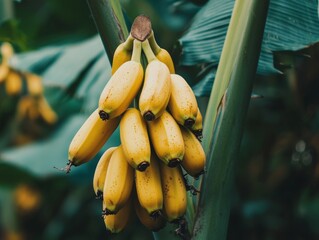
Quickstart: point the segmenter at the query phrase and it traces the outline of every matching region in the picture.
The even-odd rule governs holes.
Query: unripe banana
[[[118,212],[125,204],[128,200],[130,196],[132,190],[134,178],[134,173],[133,168],[131,168],[126,159],[121,144],[114,151],[111,157],[107,170],[103,192],[104,213],[108,215],[109,214],[114,214]]]
[[[43,94],[43,90],[42,81],[41,77],[35,74],[31,73],[25,73],[25,76],[27,84],[27,88],[30,95],[35,96],[39,96]]]
[[[105,225],[107,230],[111,232],[112,233],[118,233],[122,231],[127,225],[131,217],[132,213],[132,206],[133,204],[131,200],[130,200],[125,203],[124,207],[119,210],[116,214],[108,215],[103,215]]]
[[[130,34],[126,41],[120,44],[116,49],[113,56],[112,65],[112,75],[116,72],[119,67],[126,62],[130,61],[132,56],[133,42],[134,39]]]
[[[206,156],[202,146],[201,144],[193,133],[189,130],[181,126],[181,130],[185,147],[185,151],[184,155],[183,160],[181,163],[183,168],[185,169],[187,173],[196,178],[200,176],[204,171],[205,164],[206,160]]]
[[[143,50],[147,58],[148,62],[145,73],[145,77],[143,87],[139,99],[139,108],[144,119],[148,121],[152,121],[160,116],[165,110],[167,106],[171,92],[171,79],[168,67],[163,63],[157,60],[149,45],[148,40],[147,40],[142,43]]]
[[[7,94],[11,96],[15,96],[21,93],[23,88],[23,84],[21,76],[16,72],[12,70],[8,73],[7,77],[5,81],[5,89]]]
[[[179,75],[175,74],[171,74],[171,82],[172,90],[168,106],[169,111],[175,119],[179,124],[189,128],[195,123],[198,109],[197,101],[195,96],[191,88],[188,84],[184,78]]]
[[[120,122],[120,137],[123,151],[129,164],[135,169],[140,171],[144,171],[148,167],[150,163],[151,153],[151,148],[147,130],[147,126],[142,116],[141,115],[140,111],[134,108],[130,108],[124,113]]]
[[[190,128],[191,130],[195,135],[200,142],[203,136],[202,134],[203,126],[203,122],[202,115],[199,108],[198,109],[196,119],[194,125]]]
[[[96,166],[93,179],[93,188],[97,198],[102,198],[103,196],[103,191],[105,180],[106,174],[110,159],[112,155],[112,154],[116,148],[117,147],[111,147],[105,151],[99,160],[97,165]]]
[[[172,116],[165,110],[162,115],[158,118],[153,121],[148,122],[148,128],[152,144],[157,156],[166,164],[170,167],[174,167],[178,165],[182,161],[184,154],[184,144],[180,128]]]
[[[73,138],[70,144],[68,158],[69,156],[69,163],[65,169],[68,174],[72,165],[77,166],[87,162],[93,158],[99,151],[109,138],[117,127],[120,121],[120,117],[115,118],[108,121],[101,120],[98,113],[99,109],[96,109],[89,117],[80,128]]]
[[[42,94],[38,100],[38,107],[39,113],[42,118],[45,122],[49,124],[53,124],[57,122],[58,118],[57,114],[55,112],[51,107],[43,95]]]
[[[100,96],[99,103],[99,110],[100,118],[104,120],[111,119],[123,113],[127,109],[134,98],[137,94],[142,84],[143,78],[143,68],[140,62],[141,50],[141,42],[134,40],[134,44],[132,58],[131,60],[121,65],[110,79],[104,88]]]
[[[155,39],[154,33],[152,30],[152,32],[148,40],[149,40],[150,45],[157,59],[162,62],[168,67],[171,74],[173,74],[175,73],[175,69],[173,61],[170,54],[169,54],[167,50],[160,47],[157,43]]]
[[[162,163],[160,163],[161,180],[162,182],[164,202],[164,212],[165,216],[169,222],[173,222],[173,221],[177,220],[185,214],[187,205],[187,196],[186,189],[182,173],[180,166],[174,167],[176,168],[171,168]]]
[[[165,226],[166,222],[165,218],[161,215],[157,216],[158,217],[153,217],[149,215],[148,211],[141,206],[137,199],[135,201],[135,211],[140,221],[145,227],[154,232],[156,232],[160,230]]]
[[[154,154],[152,154],[150,166],[143,172],[135,171],[135,180],[137,196],[138,200],[142,207],[146,209],[150,216],[154,217],[158,217],[163,207],[163,197],[160,172],[158,164],[158,160]]]

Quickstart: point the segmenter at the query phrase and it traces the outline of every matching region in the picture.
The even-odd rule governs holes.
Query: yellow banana
[[[157,60],[147,40],[142,43],[142,47],[148,61],[148,64],[146,68],[144,82],[139,99],[139,108],[144,119],[148,121],[152,121],[160,116],[165,110],[167,106],[171,92],[171,79],[168,67],[163,63]]]
[[[104,221],[104,223],[106,227],[106,229],[112,233],[118,233],[122,231],[127,225],[131,217],[132,213],[132,204],[133,204],[131,200],[130,200],[125,203],[124,207],[119,210],[116,214],[108,215],[103,215]]]
[[[148,127],[151,140],[152,144],[157,156],[166,164],[170,167],[174,167],[178,165],[183,158],[184,154],[184,144],[180,128],[172,116],[165,110],[160,117],[153,121],[148,122]]]
[[[1,46],[0,50],[2,57],[2,62],[4,63],[8,63],[10,58],[13,56],[14,52],[14,50],[12,46],[9,42],[4,42]]]
[[[119,67],[126,62],[131,60],[132,55],[133,43],[134,38],[130,35],[129,35],[126,41],[120,44],[116,49],[113,56],[112,65],[112,75],[116,72]]]
[[[138,200],[142,207],[146,209],[150,216],[155,217],[159,216],[163,206],[163,196],[161,182],[160,172],[158,164],[158,160],[154,154],[152,154],[151,162],[150,166],[143,172],[136,171],[135,176],[135,181],[137,196]]]
[[[168,67],[171,74],[173,74],[175,73],[175,69],[173,61],[170,54],[169,54],[167,50],[160,47],[157,43],[155,39],[154,33],[153,30],[148,40],[153,51],[157,59],[162,62]]]
[[[148,211],[141,206],[137,199],[135,201],[135,211],[141,223],[147,228],[155,232],[160,230],[165,226],[166,222],[165,218],[161,215],[157,216],[158,217],[153,217],[149,215]]]
[[[93,158],[97,154],[101,148],[109,138],[117,127],[120,121],[120,117],[115,118],[108,121],[104,121],[99,118],[98,109],[96,109],[89,117],[80,128],[75,135],[70,143],[68,156],[69,158],[69,162],[65,169],[68,174],[72,165],[77,166],[87,162]]]
[[[104,88],[100,96],[99,103],[99,112],[100,118],[104,120],[111,119],[123,113],[127,109],[134,98],[138,92],[142,84],[143,78],[143,68],[140,62],[141,50],[141,42],[134,40],[134,44],[132,56],[131,60],[121,65],[110,79]]]
[[[5,89],[7,94],[11,96],[15,96],[21,93],[23,88],[23,84],[21,76],[16,72],[12,70],[8,73],[7,77],[5,81]]]
[[[196,119],[194,124],[190,129],[195,135],[197,137],[200,142],[202,138],[203,122],[202,115],[199,108],[198,107]]]
[[[134,168],[140,171],[144,171],[150,165],[151,149],[150,143],[147,130],[147,126],[142,116],[141,115],[140,111],[134,108],[130,108],[124,113],[120,122],[120,137],[123,151],[129,164]]]
[[[31,73],[25,73],[25,76],[27,84],[27,88],[30,95],[35,96],[40,96],[43,92],[42,80],[41,77],[35,74]]]
[[[42,118],[45,122],[49,124],[53,124],[57,122],[58,118],[57,114],[55,112],[51,107],[43,95],[41,95],[39,99],[38,97],[38,107],[39,113]]]
[[[108,167],[106,175],[105,182],[103,190],[103,199],[104,207],[103,211],[106,215],[110,214],[114,214],[118,212],[125,204],[128,200],[130,196],[132,190],[134,178],[134,173],[133,168],[131,168],[126,159],[121,144],[114,151],[111,157]]]
[[[197,101],[195,96],[191,88],[188,84],[184,78],[179,75],[175,74],[171,74],[171,82],[172,90],[168,106],[169,111],[175,119],[179,124],[190,128],[195,122],[197,114],[198,108]]]
[[[105,151],[99,160],[96,166],[93,179],[93,188],[97,198],[102,198],[103,196],[103,191],[105,180],[106,174],[110,159],[112,155],[112,154],[116,148],[117,147],[111,147]]]
[[[181,163],[183,168],[185,169],[187,173],[196,178],[200,176],[204,171],[205,164],[206,160],[206,156],[202,146],[201,144],[193,133],[189,130],[181,126],[181,130],[185,147],[185,151],[184,155],[183,160]]]
[[[165,216],[170,223],[177,220],[185,214],[187,205],[187,196],[186,189],[182,173],[180,166],[174,167],[176,168],[171,168],[162,163],[160,163],[161,180],[163,188],[164,208],[164,212]]]

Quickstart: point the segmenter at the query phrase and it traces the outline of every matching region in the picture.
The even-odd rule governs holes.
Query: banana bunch
[[[184,172],[195,178],[199,177],[204,171],[206,157],[200,141],[202,130],[202,117],[194,94],[191,88],[183,77],[175,73],[175,68],[171,57],[167,50],[160,48],[155,39],[152,29],[144,39],[138,39],[136,31],[132,31],[127,39],[116,48],[112,63],[112,75],[102,91],[98,103],[98,107],[84,123],[75,135],[69,147],[69,162],[65,169],[68,173],[72,165],[77,166],[90,161],[100,150],[117,127],[120,131],[120,145],[107,149],[102,155],[97,163],[93,179],[93,188],[97,198],[102,199],[102,213],[107,230],[113,233],[120,232],[134,215],[138,218],[140,222],[153,231],[159,230],[168,222],[179,222],[183,217],[186,211],[188,186],[185,180]],[[147,58],[147,64],[144,69],[141,63],[142,53]]]

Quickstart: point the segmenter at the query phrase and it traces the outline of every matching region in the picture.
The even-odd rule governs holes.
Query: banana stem
[[[157,59],[152,49],[148,40],[144,40],[146,41],[142,42],[142,47],[145,54],[148,62],[150,62]]]
[[[131,60],[134,61],[135,61],[140,63],[141,53],[142,48],[141,43],[140,41],[135,39],[133,42],[133,50]]]
[[[128,37],[125,41],[124,44],[124,48],[127,50],[132,50],[133,48],[133,43],[134,39],[132,35],[130,33]]]
[[[149,38],[148,39],[150,45],[155,55],[156,55],[161,51],[161,47],[157,44],[154,34],[154,32],[152,31]]]

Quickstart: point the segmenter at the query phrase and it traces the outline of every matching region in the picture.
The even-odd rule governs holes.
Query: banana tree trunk
[[[248,1],[242,0],[236,0],[232,16],[228,30],[214,84],[209,101],[205,118],[204,135],[203,145],[208,159],[207,166],[207,172],[202,181],[200,198],[198,203],[195,223],[192,239],[211,239],[224,240],[227,236],[227,230],[232,197],[232,191],[234,180],[234,168],[238,158],[239,149],[244,127],[244,122],[250,99],[252,87],[256,72],[267,14],[269,4],[269,0],[252,0]]]

